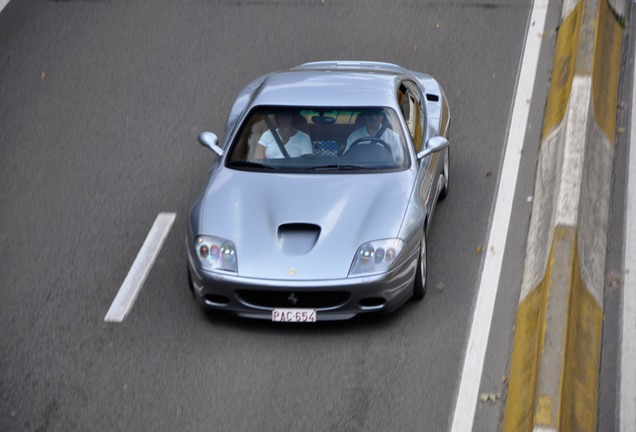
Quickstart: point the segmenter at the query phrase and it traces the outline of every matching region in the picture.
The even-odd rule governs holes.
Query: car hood
[[[278,174],[241,171],[222,168],[215,172],[202,199],[198,228],[193,234],[212,235],[230,240],[235,243],[239,276],[249,278],[284,280],[322,280],[346,278],[357,250],[364,242],[397,237],[408,205],[415,174],[411,171],[371,174]]]

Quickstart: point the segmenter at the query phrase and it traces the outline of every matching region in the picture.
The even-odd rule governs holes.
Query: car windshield
[[[342,108],[268,107],[257,107],[247,116],[234,140],[226,164],[229,168],[254,170],[308,172],[350,172],[393,171],[404,169],[409,162],[403,134],[395,111],[386,107]]]

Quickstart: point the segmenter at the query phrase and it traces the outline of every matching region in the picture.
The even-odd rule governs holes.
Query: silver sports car
[[[186,238],[190,284],[194,297],[207,308],[228,311],[244,317],[293,322],[348,319],[358,314],[390,312],[411,298],[422,299],[426,290],[427,268],[426,236],[437,201],[448,194],[450,111],[442,88],[431,76],[386,63],[347,61],[312,62],[257,78],[241,91],[230,112],[222,142],[213,133],[203,131],[198,141],[216,154],[206,188],[191,210]]]

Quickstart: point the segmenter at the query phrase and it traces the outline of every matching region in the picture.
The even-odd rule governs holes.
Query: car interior
[[[391,170],[403,168],[405,159],[404,140],[397,124],[396,114],[389,108],[297,108],[293,108],[293,126],[308,135],[311,140],[312,154],[280,159],[255,159],[254,154],[262,135],[269,129],[277,129],[276,114],[281,110],[290,111],[289,107],[258,107],[247,117],[233,143],[230,156],[227,162],[229,167],[244,169],[257,169],[265,166],[280,169],[306,169],[314,167],[329,170],[352,169]],[[360,138],[347,149],[347,141],[352,133],[366,126],[365,115],[371,111],[382,115],[382,126],[378,132],[381,136],[387,128],[395,138],[393,149],[379,136]],[[400,153],[397,157],[394,152]]]

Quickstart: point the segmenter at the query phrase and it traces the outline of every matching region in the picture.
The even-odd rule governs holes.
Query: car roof
[[[387,63],[365,62],[317,62],[301,65],[288,71],[276,72],[267,76],[252,101],[251,105],[276,105],[342,107],[369,106],[397,106],[396,91],[399,82],[405,78],[405,71],[401,67]]]

